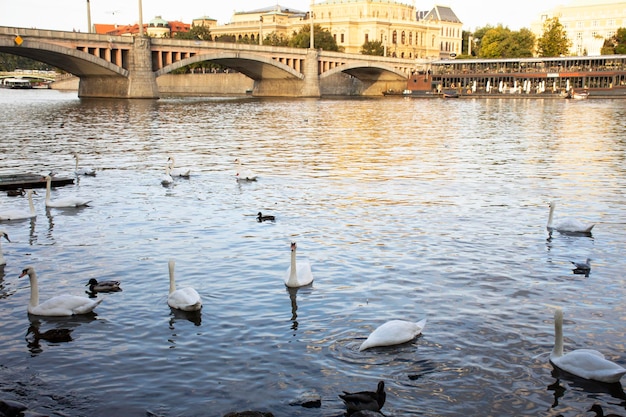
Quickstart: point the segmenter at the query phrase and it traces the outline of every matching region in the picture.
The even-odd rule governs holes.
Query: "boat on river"
[[[11,190],[35,188],[47,188],[45,176],[31,173],[26,173],[24,174],[18,174],[0,175],[0,190]],[[56,187],[73,184],[74,182],[74,178],[66,177],[52,176],[51,186]]]
[[[424,69],[413,73],[408,80],[406,90],[410,92],[407,96],[416,97],[432,95],[437,96],[449,91],[456,91],[459,97],[489,97],[524,98],[528,97],[547,98],[561,98],[565,94],[577,95],[576,99],[584,99],[590,96],[594,98],[626,98],[626,55],[603,55],[605,56],[565,57],[548,57],[505,59],[449,59],[434,61],[424,65]]]
[[[33,87],[30,80],[23,78],[5,78],[0,80],[0,87],[12,89],[32,89]]]

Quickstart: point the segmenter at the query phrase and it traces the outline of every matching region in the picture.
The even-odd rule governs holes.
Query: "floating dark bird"
[[[365,391],[353,393],[344,392],[344,394],[340,394],[339,396],[344,402],[349,413],[366,410],[371,411],[379,411],[383,406],[386,399],[386,395],[384,385],[384,381],[379,381],[376,392]]]
[[[589,258],[587,258],[585,262],[577,262],[571,261],[571,262],[574,266],[573,273],[576,274],[583,274],[587,276],[589,275],[591,267]]]
[[[121,291],[120,287],[121,283],[120,281],[103,281],[99,282],[92,277],[86,285],[89,286],[89,292],[112,292]]]
[[[275,216],[271,215],[262,215],[262,212],[258,212],[257,219],[258,222],[271,221],[275,221]]]
[[[622,417],[622,416],[615,414],[604,414],[602,407],[598,404],[594,404],[588,411],[590,412],[594,412],[596,413],[596,417]]]
[[[28,330],[27,334],[32,333],[35,339],[39,340],[43,339],[53,343],[68,342],[72,340],[71,334],[72,330],[64,328],[58,328],[50,329],[44,332],[40,332],[38,327],[31,325]]]
[[[25,195],[25,191],[23,188],[19,188],[17,189],[7,190],[7,196],[23,196]]]

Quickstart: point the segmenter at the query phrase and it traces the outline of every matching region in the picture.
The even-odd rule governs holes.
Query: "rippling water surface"
[[[590,405],[600,403],[605,411],[625,414],[626,396],[620,387],[590,383],[554,373],[547,357],[553,345],[553,306],[564,307],[566,348],[595,348],[626,367],[625,272],[626,266],[626,109],[623,101],[354,99],[350,100],[274,100],[211,98],[167,98],[156,101],[79,100],[73,92],[0,90],[0,174],[55,171],[72,176],[76,151],[82,164],[97,168],[97,177],[81,177],[75,185],[53,189],[53,197],[80,195],[93,199],[92,207],[76,210],[44,209],[45,191],[35,196],[37,220],[0,224],[12,240],[1,244],[7,264],[0,276],[0,398],[19,400],[38,412],[77,416],[218,416],[248,409],[271,411],[277,416],[342,416],[345,410],[337,395],[343,391],[374,390],[379,379],[387,382],[386,416],[465,416],[470,415],[587,416]],[[94,315],[81,318],[51,318],[28,316],[29,284],[19,273],[28,264],[37,269],[42,300],[62,292],[83,295],[89,278],[122,280],[123,292],[97,295],[104,300]],[[405,345],[358,352],[359,345],[376,326],[393,319],[429,320],[422,336]],[[166,302],[169,287],[167,261],[175,258],[178,284],[196,287],[205,305],[199,317],[173,314]],[[591,237],[547,235],[548,201],[558,201],[555,217],[573,216],[597,223]],[[298,243],[298,258],[309,258],[315,279],[312,287],[288,291],[281,280],[289,264],[291,240]],[[159,183],[168,155],[174,155],[178,166],[191,168],[192,176],[165,188]],[[72,328],[72,341],[52,343],[25,334],[31,324],[43,331],[53,328]],[[236,157],[260,176],[257,182],[242,183],[235,180]],[[309,392],[321,396],[320,409],[291,405]],[[592,258],[590,276],[572,274],[571,262]],[[0,207],[27,207],[27,200],[1,193]],[[258,211],[278,217],[275,223],[256,223]]]

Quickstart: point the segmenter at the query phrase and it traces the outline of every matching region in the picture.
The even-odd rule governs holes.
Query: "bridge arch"
[[[155,74],[157,77],[171,72],[182,67],[198,62],[211,61],[226,67],[236,70],[254,80],[258,81],[264,79],[289,79],[294,80],[298,79],[302,80],[304,75],[290,67],[273,59],[255,54],[244,52],[218,51],[196,55],[168,65],[156,71]]]
[[[391,66],[379,63],[361,62],[356,62],[338,66],[325,72],[320,75],[320,80],[330,77],[339,73],[346,73],[362,81],[379,81],[383,80],[392,81],[404,81],[408,79],[408,75],[406,73]]]
[[[129,71],[105,60],[85,52],[58,45],[32,40],[20,46],[15,45],[14,41],[5,37],[0,37],[0,52],[3,52],[25,57],[54,66],[74,75],[79,76],[121,76],[127,78],[129,75]]]

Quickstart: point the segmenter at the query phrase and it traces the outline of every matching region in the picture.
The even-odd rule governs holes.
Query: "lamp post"
[[[314,31],[313,12],[313,8],[314,2],[313,0],[311,1],[310,10],[310,49],[314,49]]]
[[[142,37],[144,36],[143,24],[142,9],[142,0],[138,0],[139,10],[139,36]]]
[[[92,29],[91,21],[90,2],[90,0],[87,0],[87,17],[88,29],[88,33],[91,33]]]
[[[263,16],[260,16],[259,36],[259,46],[262,46],[262,32],[263,20]]]

